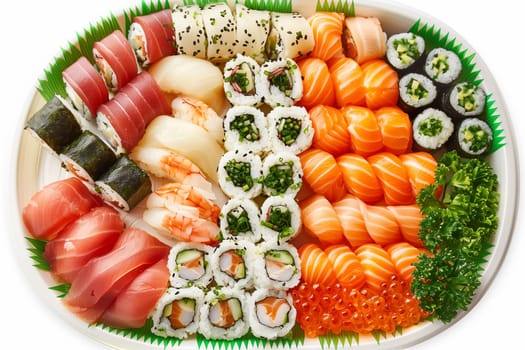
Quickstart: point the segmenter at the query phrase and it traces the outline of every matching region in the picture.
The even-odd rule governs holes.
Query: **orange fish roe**
[[[297,321],[305,332],[305,336],[312,338],[330,333],[337,334],[343,331],[349,331],[364,334],[374,331],[383,331],[391,334],[399,327],[405,328],[416,324],[428,317],[429,313],[422,310],[419,306],[419,302],[410,291],[410,286],[394,274],[388,283],[384,282],[381,286],[380,291],[375,292],[367,288],[355,289],[344,287],[337,283],[328,285],[312,284],[303,281],[291,291],[297,313]]]

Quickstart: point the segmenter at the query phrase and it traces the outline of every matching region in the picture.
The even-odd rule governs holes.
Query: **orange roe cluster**
[[[422,310],[419,306],[419,302],[411,292],[408,284],[394,274],[388,282],[382,282],[380,291],[364,288],[358,289],[345,287],[337,283],[330,285],[312,284],[302,281],[298,286],[291,290],[295,308],[297,309],[297,321],[304,331],[306,336],[312,338],[330,333],[337,334],[343,331],[349,331],[364,334],[374,331],[383,331],[390,334],[394,333],[397,327],[405,328],[416,324],[428,317],[429,313]]]

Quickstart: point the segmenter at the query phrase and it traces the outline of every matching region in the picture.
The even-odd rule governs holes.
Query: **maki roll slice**
[[[421,74],[415,73],[410,73],[400,78],[399,83],[400,99],[399,104],[403,111],[410,113],[416,113],[422,109],[422,108],[430,106],[436,99],[437,94],[437,90],[432,80]]]
[[[295,61],[288,58],[271,61],[265,62],[261,67],[257,83],[260,87],[264,102],[274,108],[280,106],[291,106],[302,98],[303,88],[300,69]]]
[[[75,176],[92,184],[115,163],[117,158],[112,149],[101,139],[90,131],[86,130],[76,139],[63,150],[60,156],[65,168]]]
[[[197,5],[191,5],[185,6],[181,5],[177,5],[173,8],[172,15],[172,20],[175,42],[175,46],[178,53],[182,55],[187,55],[204,59],[206,58],[206,35],[201,10]]]
[[[441,87],[443,87],[451,83],[458,78],[461,72],[462,68],[461,62],[458,56],[452,51],[441,48],[435,48],[429,52],[426,58],[424,69],[427,75],[437,84]]]
[[[199,311],[203,305],[204,293],[200,288],[194,287],[186,288],[168,288],[164,295],[159,300],[153,312],[152,318],[153,324],[151,331],[154,334],[163,337],[173,337],[183,339],[197,332],[199,324],[200,315]]]
[[[255,285],[257,289],[263,289],[286,290],[294,287],[299,283],[301,275],[300,262],[298,252],[294,245],[286,243],[264,242],[257,246],[257,250],[255,264],[256,273],[255,274]]]
[[[271,16],[269,11],[259,10],[249,8],[241,4],[237,3],[235,9],[235,15],[237,27],[236,36],[238,53],[253,58],[259,63],[263,63],[266,59],[266,53],[265,51],[267,39],[270,32]]]
[[[298,154],[304,151],[310,147],[313,141],[314,133],[314,129],[309,115],[305,108],[296,106],[289,107],[278,107],[273,109],[268,115],[268,128],[272,151],[277,152],[286,151],[294,154]]]
[[[225,62],[236,55],[236,25],[235,18],[229,6],[225,3],[220,3],[212,3],[205,6],[202,10],[202,17],[207,41],[207,59],[215,63]]]
[[[224,87],[225,95],[232,105],[239,105],[256,106],[262,103],[261,85],[256,82],[260,79],[256,79],[260,71],[260,66],[255,60],[247,56],[238,54],[235,58],[230,60],[225,64],[224,71]]]
[[[210,261],[213,271],[214,278],[217,285],[233,287],[243,289],[253,287],[254,269],[253,257],[255,253],[255,247],[253,243],[247,240],[239,239],[228,239],[222,241],[213,251]]]
[[[452,116],[460,118],[480,116],[485,110],[486,98],[486,92],[479,86],[469,82],[462,82],[453,86],[448,92],[443,95],[443,109]]]
[[[398,33],[388,38],[387,43],[386,57],[389,63],[399,72],[404,72],[409,71],[414,72],[417,70],[425,51],[425,42],[423,38],[413,33]]]
[[[289,333],[295,324],[297,312],[293,304],[291,296],[284,291],[279,291],[268,289],[257,289],[250,297],[248,302],[249,306],[250,324],[252,333],[257,337],[269,339],[273,339],[284,336]]]
[[[186,242],[179,242],[172,247],[168,258],[168,268],[170,272],[170,282],[171,286],[178,288],[195,286],[203,288],[208,286],[213,281],[212,269],[210,265],[210,256],[212,251],[211,247],[205,244]]]
[[[82,128],[78,120],[59,96],[55,96],[50,100],[29,119],[25,128],[45,146],[53,153],[57,155],[68,145],[81,135]]]
[[[298,13],[287,13],[271,12],[271,28],[266,43],[266,54],[270,60],[285,59],[292,59],[302,57],[307,55],[313,50],[314,44],[314,37],[312,29],[305,17]]]
[[[240,196],[250,198],[255,198],[262,192],[261,175],[262,162],[260,157],[252,152],[242,150],[228,151],[223,155],[218,164],[218,179],[219,185],[225,194],[231,198],[236,196]]]
[[[445,145],[450,138],[454,130],[454,125],[450,117],[440,110],[432,108],[427,108],[414,119],[413,126],[413,132],[414,148],[431,152],[436,151]]]
[[[255,243],[259,241],[261,237],[261,233],[259,227],[260,218],[259,215],[259,209],[256,203],[251,199],[240,197],[234,197],[227,201],[221,209],[220,218],[220,229],[223,239],[232,239],[237,238],[250,241]]]
[[[95,182],[95,189],[106,202],[120,209],[127,211],[131,210],[151,192],[152,184],[148,174],[126,155],[123,155],[105,172]]]
[[[287,195],[281,195],[277,196],[271,196],[264,200],[261,206],[260,229],[261,229],[262,237],[266,242],[285,242],[290,240],[298,234],[301,228],[301,212],[298,204],[293,196]]]
[[[245,292],[236,288],[217,286],[208,291],[204,299],[204,304],[200,311],[200,319],[199,332],[209,339],[220,339],[231,340],[241,337],[247,333],[249,329],[249,325],[247,304],[247,296]]]
[[[227,151],[232,151],[236,149],[241,149],[255,153],[260,155],[267,152],[270,147],[269,136],[267,124],[267,120],[263,112],[254,107],[248,106],[234,106],[228,110],[223,121],[224,133],[224,145]]]
[[[265,157],[262,166],[262,173],[263,191],[267,196],[286,195],[290,195],[294,196],[298,193],[302,186],[303,171],[299,157],[292,153],[288,152],[278,152],[274,153],[271,153]]]
[[[488,153],[491,149],[493,138],[493,132],[489,125],[483,120],[476,118],[467,118],[462,120],[454,134],[453,144],[460,155],[469,158],[480,157]]]

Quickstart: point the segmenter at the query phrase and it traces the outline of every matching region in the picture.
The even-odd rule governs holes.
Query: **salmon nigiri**
[[[419,237],[420,226],[423,215],[419,206],[415,205],[398,205],[394,206],[387,206],[387,209],[393,214],[397,221],[401,231],[403,238],[408,242],[417,247],[422,247],[423,243]]]
[[[409,283],[411,282],[413,278],[412,273],[415,269],[414,263],[418,261],[418,257],[420,253],[419,249],[406,242],[398,242],[400,243],[393,244],[386,247],[391,259],[400,277],[404,280]]]
[[[321,243],[326,244],[333,244],[345,242],[344,241],[343,229],[335,211],[330,202],[322,195],[315,194],[310,197],[301,201],[299,204],[301,209],[301,215],[303,219],[303,224],[307,232],[313,236],[318,238]]]
[[[366,279],[366,284],[372,289],[378,291],[381,289],[381,284],[390,280],[392,276],[396,274],[396,269],[390,258],[390,256],[387,251],[377,244],[365,244],[356,249],[355,252],[360,261],[363,268]]]
[[[408,114],[402,111],[399,107],[395,106],[396,107],[383,107],[376,111],[375,114],[381,133],[384,147],[384,151],[390,152],[398,155],[409,152],[411,150],[412,142],[412,124]]]
[[[310,117],[314,129],[313,146],[328,152],[335,156],[346,153],[351,151],[350,143],[351,141],[346,122],[340,110],[334,107],[323,105],[318,105],[309,110]]]
[[[338,282],[343,286],[350,288],[361,288],[365,282],[364,270],[359,259],[357,257],[355,253],[347,245],[341,244],[339,245],[332,245],[325,249],[325,252],[332,263]]]
[[[331,105],[335,104],[335,95],[333,83],[326,63],[322,59],[312,57],[301,60],[297,63],[301,72],[303,89],[303,93],[298,105],[302,106],[309,109],[316,105],[322,104]]]
[[[365,99],[364,76],[361,68],[357,62],[350,58],[346,57],[340,57],[329,60],[329,70],[334,86],[335,96],[338,107],[343,107],[347,105],[365,105]]]
[[[365,107],[353,106],[345,106],[341,110],[346,121],[351,138],[351,145],[353,152],[364,156],[368,156],[376,153],[382,150],[383,146],[382,136],[377,119],[371,109]]]
[[[339,57],[344,55],[342,42],[343,28],[343,23],[345,16],[343,13],[329,12],[317,12],[308,18],[308,22],[312,30],[314,38],[314,47],[311,53],[311,57],[316,57],[326,61],[334,57]]]
[[[343,229],[343,233],[346,239],[353,247],[357,247],[367,243],[374,243],[373,239],[368,233],[364,217],[361,212],[362,204],[357,198],[351,195],[347,195],[342,199],[333,203],[333,207],[341,223]]]
[[[435,170],[437,166],[437,161],[429,152],[414,152],[405,154],[398,156],[401,162],[405,168],[409,177],[413,190],[415,197],[423,187],[434,183]]]
[[[397,73],[388,63],[381,59],[376,59],[367,62],[360,66],[363,72],[363,83],[365,90],[365,95],[366,105],[370,108],[375,110],[387,106],[394,106],[398,103],[399,93],[398,82],[399,78]]]
[[[301,263],[301,267],[302,279],[307,282],[313,284],[317,283],[331,285],[337,281],[333,266],[326,253],[318,246],[315,244],[312,243],[301,246],[298,251]]]
[[[337,158],[336,160],[343,176],[343,180],[347,191],[367,203],[372,204],[379,202],[383,199],[383,190],[380,183],[371,166],[363,156],[351,153],[347,153]]]
[[[402,205],[415,203],[415,198],[412,191],[412,187],[407,172],[400,159],[392,153],[382,152],[369,157],[367,159],[374,171],[382,186],[386,204],[391,205]]]
[[[342,173],[337,165],[335,158],[329,153],[319,149],[312,148],[300,154],[300,159],[303,170],[303,178],[313,191],[318,194],[323,195],[330,201],[334,201],[340,199],[346,192]]]

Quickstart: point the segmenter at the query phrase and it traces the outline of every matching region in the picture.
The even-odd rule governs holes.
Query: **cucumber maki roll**
[[[212,269],[210,265],[210,256],[212,251],[211,247],[205,244],[188,242],[178,242],[171,249],[168,258],[168,269],[170,272],[170,285],[178,288],[185,287],[195,286],[205,288],[213,281]]]
[[[313,141],[314,131],[310,117],[308,113],[304,107],[292,106],[290,107],[278,107],[272,110],[268,115],[268,128],[271,146],[274,152],[288,151],[294,154],[298,154],[304,151],[310,147]]]
[[[254,336],[269,339],[273,339],[287,335],[292,329],[295,323],[297,312],[293,304],[293,301],[290,295],[284,291],[279,291],[268,289],[258,289],[252,294],[248,300],[249,319],[252,332]]]
[[[218,179],[219,185],[225,194],[231,198],[237,196],[249,198],[255,198],[262,192],[261,173],[262,162],[260,157],[252,152],[236,149],[238,150],[226,152],[221,158],[218,165]]]
[[[387,41],[387,48],[386,57],[391,66],[393,66],[398,72],[407,71],[415,72],[417,69],[422,59],[423,54],[425,51],[425,42],[423,38],[412,33],[399,33],[391,36]]]
[[[469,157],[469,158],[482,156],[486,154],[490,151],[492,145],[493,137],[492,129],[490,127],[485,121],[477,118],[467,118],[462,120],[454,134],[453,143],[459,154],[465,157]]]
[[[399,83],[400,98],[399,105],[406,113],[416,113],[423,108],[431,105],[435,101],[437,94],[437,90],[432,80],[421,74],[415,73],[410,73],[400,78]]]
[[[448,92],[443,95],[443,109],[452,116],[458,117],[460,118],[480,116],[485,110],[486,98],[486,93],[481,87],[469,82],[462,82],[453,86]]]
[[[301,212],[298,204],[293,196],[287,195],[280,195],[278,196],[271,196],[264,200],[261,207],[260,227],[263,239],[267,242],[285,242],[290,240],[296,236],[299,232],[302,224],[301,219]]]
[[[70,171],[75,176],[87,182],[93,183],[115,163],[117,158],[112,149],[100,138],[91,132],[86,130],[76,139],[63,150],[60,157],[66,169]]]
[[[248,332],[250,324],[249,324],[246,293],[236,288],[216,286],[207,292],[204,300],[204,304],[200,311],[200,322],[199,329],[200,333],[208,339],[219,339],[232,340],[243,336]]]
[[[461,62],[458,56],[454,52],[441,48],[437,48],[430,51],[426,58],[424,68],[427,75],[435,82],[441,86],[448,85],[458,78],[461,72],[462,68]]]
[[[300,70],[296,62],[289,58],[265,62],[262,66],[256,84],[261,87],[261,92],[264,98],[264,102],[274,108],[278,106],[291,106],[302,98],[303,91],[303,87]]]
[[[430,151],[436,151],[443,147],[450,138],[454,130],[454,125],[450,117],[447,116],[443,111],[432,108],[427,108],[414,119],[413,126],[413,139],[415,144],[415,148]]]
[[[95,183],[95,189],[107,203],[126,211],[130,211],[152,191],[152,185],[148,174],[144,171],[126,155],[119,158]]]
[[[25,128],[45,146],[53,153],[57,155],[68,145],[81,135],[82,129],[78,119],[59,96],[54,96],[29,119]]]
[[[211,255],[210,262],[212,268],[215,281],[217,285],[224,286],[235,287],[240,289],[251,288],[253,285],[254,271],[254,262],[253,257],[255,253],[255,247],[253,243],[247,240],[239,239],[228,239],[221,242],[213,251]]]
[[[263,191],[267,196],[286,195],[290,195],[294,196],[298,193],[302,186],[302,181],[303,173],[301,163],[299,157],[290,152],[278,152],[276,153],[271,153],[265,157],[262,165],[263,187]]]
[[[256,106],[262,103],[261,84],[257,84],[258,79],[256,79],[260,72],[260,66],[255,60],[247,56],[237,54],[237,56],[226,63],[224,69],[224,87],[225,95],[232,105],[239,105]]]
[[[204,292],[200,289],[196,287],[190,287],[188,288],[168,288],[164,295],[160,299],[155,307],[152,316],[153,325],[150,331],[154,334],[163,337],[173,337],[181,339],[187,338],[188,336],[196,333],[198,329],[200,316],[200,309],[202,308],[204,297]]]
[[[262,236],[259,227],[260,218],[259,215],[259,208],[253,200],[247,198],[235,197],[226,202],[221,209],[220,218],[220,228],[223,239],[230,239],[237,238],[251,241],[252,242],[258,242]]]
[[[260,155],[267,152],[270,148],[269,134],[268,131],[267,120],[263,112],[254,107],[248,106],[234,106],[228,110],[223,121],[224,133],[224,145],[227,151],[231,151],[237,149],[241,149],[255,153]]]
[[[301,270],[300,261],[297,249],[292,245],[287,243],[267,242],[263,242],[256,247],[256,257],[254,265],[256,270],[255,277],[255,285],[257,289],[263,289],[286,290],[294,287],[299,283],[301,276]]]

